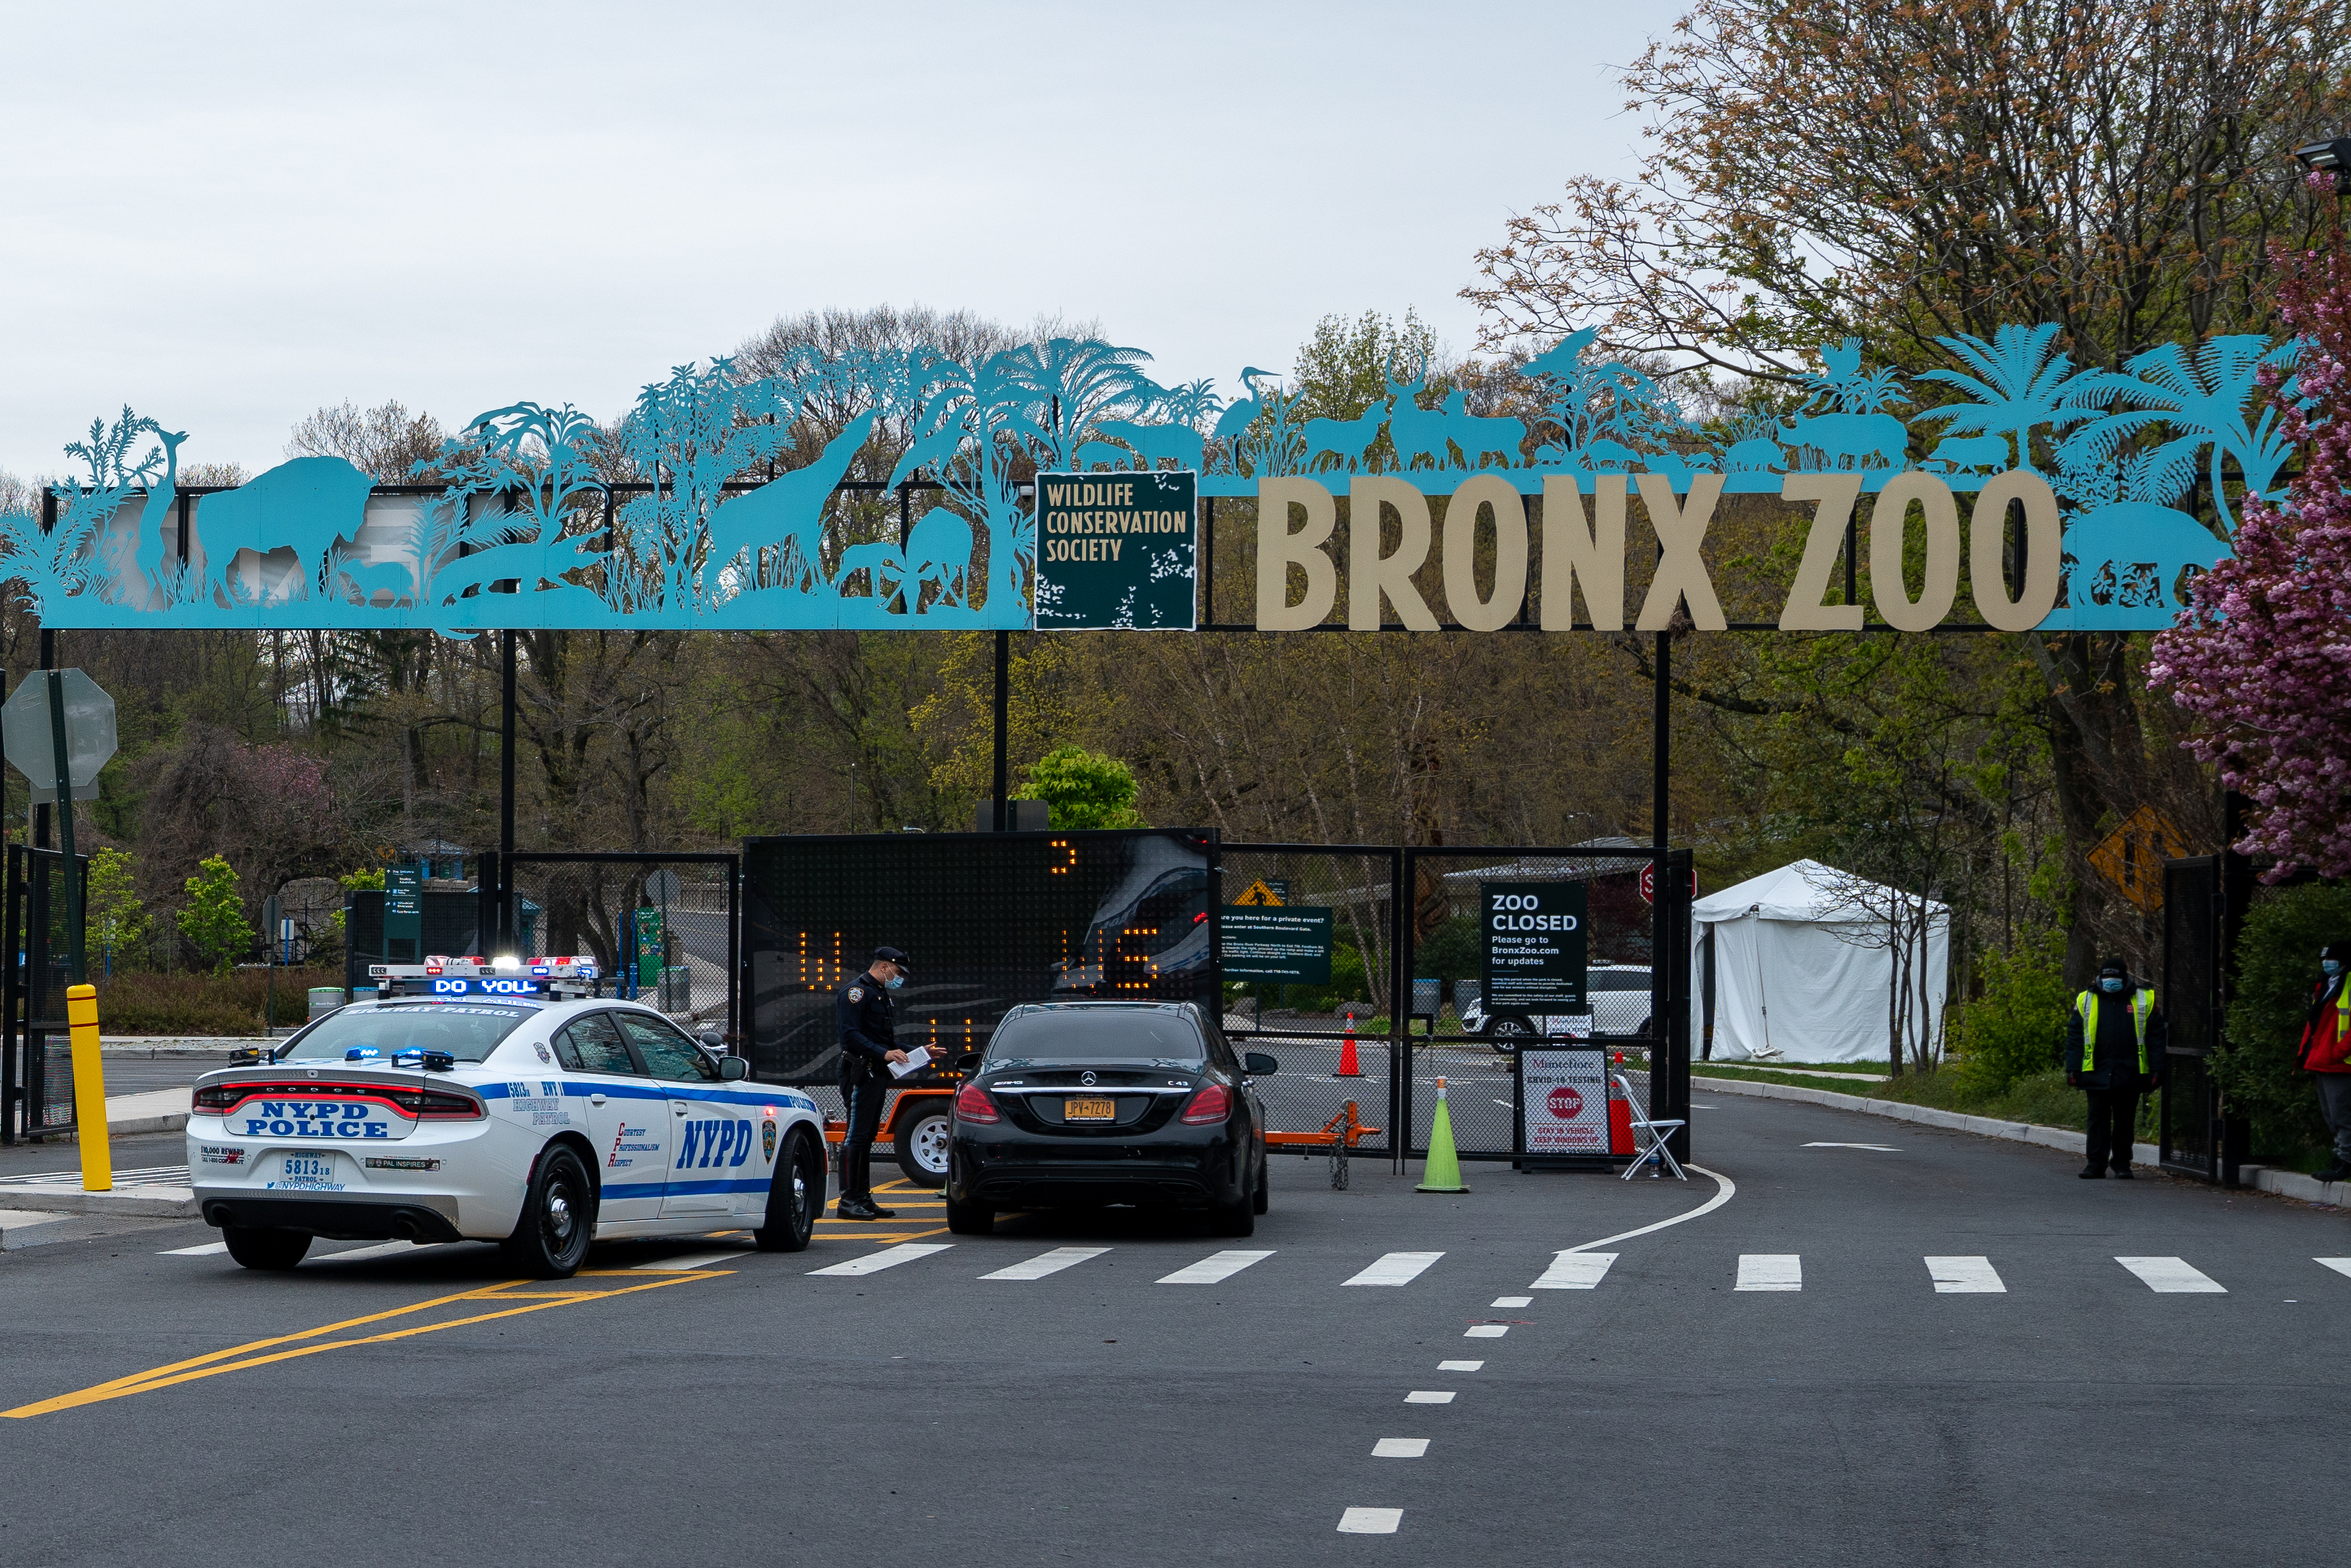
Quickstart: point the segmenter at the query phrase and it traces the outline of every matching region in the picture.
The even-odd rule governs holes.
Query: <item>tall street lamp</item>
[[[2305,169],[2314,171],[2331,171],[2334,177],[2335,193],[2340,196],[2351,193],[2351,137],[2337,137],[2331,140],[2313,142],[2297,147],[2294,155]]]

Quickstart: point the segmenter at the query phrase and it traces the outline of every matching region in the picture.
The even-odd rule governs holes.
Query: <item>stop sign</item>
[[[1560,1085],[1551,1089],[1546,1099],[1547,1107],[1555,1119],[1571,1120],[1580,1114],[1583,1102],[1581,1094],[1571,1085]]]
[[[1654,903],[1656,886],[1656,867],[1653,861],[1643,867],[1639,878],[1639,892],[1645,902]],[[1689,879],[1689,895],[1694,899],[1698,893],[1698,878],[1693,866]]]
[[[98,798],[97,774],[117,750],[115,701],[81,670],[58,670],[65,719],[68,772],[75,799]],[[47,672],[35,670],[0,706],[0,753],[32,783],[35,804],[55,802],[56,766]]]

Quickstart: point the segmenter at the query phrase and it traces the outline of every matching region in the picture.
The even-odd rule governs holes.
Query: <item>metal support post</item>
[[[82,902],[83,890],[76,853],[75,820],[63,704],[62,678],[60,672],[51,668],[46,675],[62,853],[61,871],[65,884],[68,942],[68,957],[70,982],[78,985],[87,980]]]
[[[509,628],[502,633],[502,695],[500,781],[499,876],[496,950],[516,950],[518,940],[510,867],[516,839],[517,633]]]
[[[31,810],[31,842],[35,848],[49,847],[51,808],[37,805]],[[39,633],[39,669],[46,671],[56,669],[56,632],[45,626]],[[54,523],[55,495],[51,491],[45,493],[45,532]]]
[[[1392,1174],[1405,1175],[1413,1139],[1412,1061],[1406,1018],[1409,981],[1404,972],[1406,963],[1406,935],[1413,914],[1407,906],[1406,856],[1402,850],[1391,851],[1389,1000],[1390,1137]]]
[[[1674,893],[1668,883],[1674,872],[1669,857],[1671,668],[1671,635],[1662,630],[1655,635],[1653,701],[1652,943],[1652,1047],[1650,1115],[1666,1120],[1673,1117],[1678,1069],[1671,1044],[1676,1035],[1668,1015],[1675,992],[1667,968],[1674,960]],[[1687,1125],[1670,1139],[1677,1158],[1687,1154]]]
[[[994,832],[1002,833],[1009,829],[1008,726],[1008,629],[996,632],[995,653],[994,723]]]

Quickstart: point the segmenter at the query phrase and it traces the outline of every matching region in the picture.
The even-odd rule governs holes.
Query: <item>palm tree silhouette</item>
[[[2069,442],[2087,462],[2110,462],[2126,440],[2158,424],[2169,437],[2147,456],[2146,486],[2149,493],[2171,497],[2186,489],[2199,453],[2209,448],[2209,474],[2214,505],[2224,534],[2232,536],[2237,525],[2223,490],[2223,457],[2235,458],[2246,495],[2264,497],[2293,450],[2277,433],[2277,410],[2265,401],[2258,417],[2248,423],[2247,404],[2257,394],[2264,369],[2292,367],[2300,350],[2295,340],[2275,345],[2261,335],[2232,335],[2210,339],[2191,353],[2180,344],[2164,344],[2133,358],[2126,366],[2131,376],[2113,379],[2123,398],[2137,406],[2117,410],[2085,427]]]
[[[2060,327],[2054,323],[2035,327],[2001,326],[1991,343],[1971,335],[1938,338],[1939,344],[1976,372],[1972,375],[1953,369],[1929,370],[1917,379],[1949,385],[1972,397],[1973,402],[1933,410],[1918,417],[1946,421],[1946,434],[1992,433],[2013,438],[2019,468],[2032,472],[2032,431],[2044,425],[2054,431],[2091,418],[2128,379],[2093,368],[2077,369],[2066,354],[2053,348]]]

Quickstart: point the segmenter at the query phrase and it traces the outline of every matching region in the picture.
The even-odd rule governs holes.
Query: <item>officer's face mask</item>
[[[2124,977],[2109,975],[2102,975],[2098,981],[2101,991],[2110,993],[2116,993],[2125,990],[2126,981]]]
[[[893,991],[902,988],[904,982],[904,976],[901,974],[894,974],[884,981],[885,988]]]
[[[2321,967],[2324,973],[2329,976],[2333,976],[2341,972],[2343,965],[2341,961],[2335,959],[2322,959]]]

